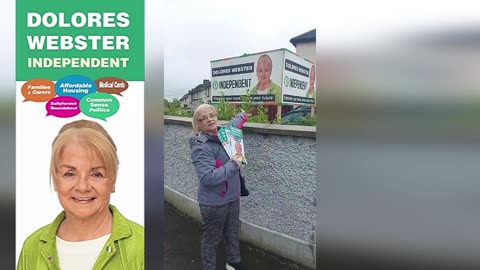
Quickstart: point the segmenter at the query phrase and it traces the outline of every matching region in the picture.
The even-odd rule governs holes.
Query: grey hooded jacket
[[[199,204],[207,206],[220,206],[239,199],[240,193],[240,187],[239,168],[233,160],[231,160],[221,144],[217,136],[212,136],[208,134],[203,133],[190,137],[190,146],[192,151],[191,156],[199,181],[199,186],[197,198]],[[241,129],[248,116],[244,113],[240,113],[233,118],[227,125],[231,125]]]

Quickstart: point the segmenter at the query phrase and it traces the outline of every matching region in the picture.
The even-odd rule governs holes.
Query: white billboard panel
[[[283,103],[308,103],[313,104],[315,101],[315,66],[311,62],[288,51],[285,51],[285,57],[282,89]]]
[[[279,49],[270,51],[251,54],[246,54],[241,56],[211,61],[212,90],[211,103],[218,103],[223,95],[228,102],[242,102],[242,96],[249,93],[254,103],[273,104],[279,105],[284,104],[314,103],[315,89],[313,64],[307,60],[285,49]]]

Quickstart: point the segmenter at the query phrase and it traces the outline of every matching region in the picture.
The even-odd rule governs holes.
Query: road
[[[165,270],[198,270],[202,269],[202,263],[200,255],[201,227],[199,222],[183,214],[167,203],[164,204],[165,222],[164,262]],[[259,269],[264,270],[308,270],[308,268],[303,267],[254,247],[241,241],[241,252],[242,260],[249,270]],[[224,251],[223,240],[218,248],[217,257],[217,270],[225,269],[226,259]]]

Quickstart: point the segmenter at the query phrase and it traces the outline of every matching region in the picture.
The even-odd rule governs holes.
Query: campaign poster
[[[110,201],[125,217],[144,226],[144,55],[144,1],[110,0],[93,1],[39,0],[17,0],[16,5],[16,240],[16,254],[18,258],[23,243],[28,236],[41,227],[51,223],[63,209],[60,203],[50,178],[50,162],[52,142],[63,125],[78,120],[89,120],[101,124],[116,144],[119,161],[119,166],[115,186],[115,192],[111,194]]]
[[[282,85],[283,93],[282,99],[285,104],[291,103],[294,104],[300,103],[307,104],[314,104],[316,91],[315,88],[315,65],[307,60],[296,55],[288,51],[285,51],[285,59]]]
[[[270,105],[311,104],[315,104],[315,65],[309,61],[293,53],[286,49],[279,49],[270,51],[251,54],[211,61],[212,94],[211,103],[218,103],[223,96],[227,102],[243,103],[242,97],[248,93],[253,103],[258,104]]]
[[[276,50],[251,54],[246,54],[241,56],[211,61],[212,103],[218,103],[223,94],[223,96],[227,102],[242,102],[242,97],[248,93],[254,103],[259,104],[273,105],[274,104],[281,105],[281,91],[283,59],[284,52],[281,48],[280,50]]]

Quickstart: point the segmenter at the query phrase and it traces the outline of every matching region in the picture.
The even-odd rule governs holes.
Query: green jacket
[[[275,96],[275,100],[276,104],[280,104],[282,99],[281,94],[281,88],[272,81],[270,81],[270,87],[267,94],[274,94]],[[250,90],[249,94],[252,95],[258,95],[258,84]]]
[[[127,219],[112,205],[109,206],[113,217],[112,232],[103,249],[96,261],[92,270],[106,269],[119,270],[139,270],[144,269],[144,228],[140,225]],[[60,270],[59,262],[56,247],[56,233],[59,226],[65,217],[65,212],[61,212],[52,223],[41,228],[29,236],[25,241],[18,261],[17,270]]]
[[[313,98],[315,104],[316,96],[316,92],[314,89],[313,96],[312,94],[311,98]],[[306,98],[310,97],[308,91],[308,88],[305,96],[306,97],[308,97]]]

